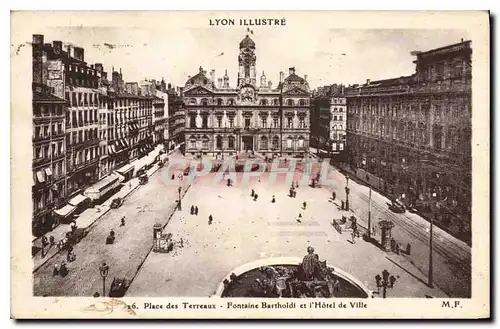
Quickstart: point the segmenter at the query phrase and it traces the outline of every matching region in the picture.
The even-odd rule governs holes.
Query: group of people
[[[253,201],[257,201],[258,197],[258,195],[254,190],[253,188],[251,191],[251,196],[253,199]]]
[[[69,272],[68,268],[65,261],[62,261],[60,268],[57,263],[56,265],[55,263],[53,271],[53,276],[55,276],[59,275],[63,277],[65,277]]]
[[[190,213],[191,215],[195,215],[197,216],[199,211],[198,206],[196,206],[192,205],[190,209]]]
[[[297,190],[299,186],[298,182],[292,182],[289,192],[289,196],[292,198],[296,198],[297,193],[296,188]]]

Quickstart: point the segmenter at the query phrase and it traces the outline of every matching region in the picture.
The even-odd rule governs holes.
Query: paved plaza
[[[276,182],[269,182],[269,174],[243,182],[239,173],[233,187],[227,187],[224,182],[213,184],[216,174],[212,173],[195,181],[183,199],[183,210],[174,214],[165,231],[172,234],[175,241],[183,240],[184,247],[177,245],[172,253],[150,253],[128,291],[127,296],[200,296],[212,296],[224,276],[237,267],[256,260],[273,257],[301,257],[306,254],[306,248],[310,245],[314,247],[321,260],[326,260],[328,264],[351,273],[372,290],[376,290],[374,277],[386,269],[392,274],[399,277],[394,289],[388,292],[388,296],[399,297],[443,297],[447,296],[439,288],[431,289],[426,286],[426,277],[404,256],[384,252],[372,244],[359,239],[353,244],[348,233],[339,234],[330,224],[333,218],[341,219],[340,199],[332,203],[331,192],[324,188],[312,188],[304,184],[298,188],[296,198],[289,198],[288,193],[290,185],[281,179]],[[198,205],[199,215],[190,215],[190,205]],[[250,196],[252,188],[258,195],[257,202]],[[209,215],[214,216],[212,225],[208,224]],[[301,209],[304,201],[308,204],[306,209]],[[276,203],[271,202],[273,194],[276,199]],[[302,217],[300,222],[296,221],[300,213]]]

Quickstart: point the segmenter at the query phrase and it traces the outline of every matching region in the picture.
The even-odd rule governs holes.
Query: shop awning
[[[37,171],[37,175],[36,173],[38,181],[41,183],[45,182],[45,180],[44,173],[41,171]]]
[[[66,217],[68,216],[75,211],[76,207],[72,205],[68,204],[63,207],[54,211],[56,214],[62,217]]]
[[[134,170],[134,165],[130,164],[128,164],[116,170],[116,172],[122,175],[125,175],[130,172]]]
[[[83,202],[88,200],[89,198],[84,196],[80,194],[78,194],[69,201],[68,204],[75,206],[77,206]]]
[[[84,195],[94,200],[98,199],[111,190],[116,187],[120,184],[120,180],[119,175],[111,174],[95,184],[84,191]]]

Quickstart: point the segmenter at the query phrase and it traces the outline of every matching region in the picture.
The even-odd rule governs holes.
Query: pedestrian
[[[59,271],[58,264],[55,264],[53,270],[53,276],[55,276],[59,274]]]
[[[195,206],[194,213],[197,217],[199,211],[198,206]]]
[[[301,223],[302,215],[300,212],[299,215],[297,219],[297,222]]]
[[[355,244],[356,231],[354,230],[353,229],[351,234],[352,238],[352,243]]]
[[[296,198],[297,192],[296,190],[293,191],[294,197],[295,198]]]
[[[254,189],[252,189],[251,192],[251,197],[254,197],[255,193]]]
[[[332,195],[332,200],[334,201],[336,198],[336,194],[333,190]]]
[[[130,190],[132,187],[132,185],[130,181],[129,180],[128,186]]]
[[[227,186],[230,187],[231,185],[231,179],[228,178],[227,181]]]
[[[307,205],[305,200],[303,203],[303,209],[305,210]]]
[[[254,197],[254,201],[257,201],[258,196],[259,195],[255,193]]]
[[[66,262],[63,261],[60,268],[59,272],[59,276],[60,275],[64,277],[68,274],[68,269],[66,265]]]
[[[119,226],[125,226],[125,216],[121,218],[121,225]]]
[[[272,201],[270,202],[275,203],[275,195],[272,196]]]
[[[211,214],[209,215],[208,224],[211,225],[212,224],[213,218]]]
[[[182,237],[180,240],[180,245],[182,248],[184,244],[183,239]]]
[[[299,184],[297,180],[295,187],[298,188],[299,188]]]
[[[193,204],[190,209],[190,214],[193,215],[194,215],[195,209]]]

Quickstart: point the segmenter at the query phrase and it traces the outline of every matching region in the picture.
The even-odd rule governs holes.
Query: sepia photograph
[[[11,12],[12,214],[12,318],[29,318],[489,318],[489,240],[489,14],[485,12],[55,12]]]

